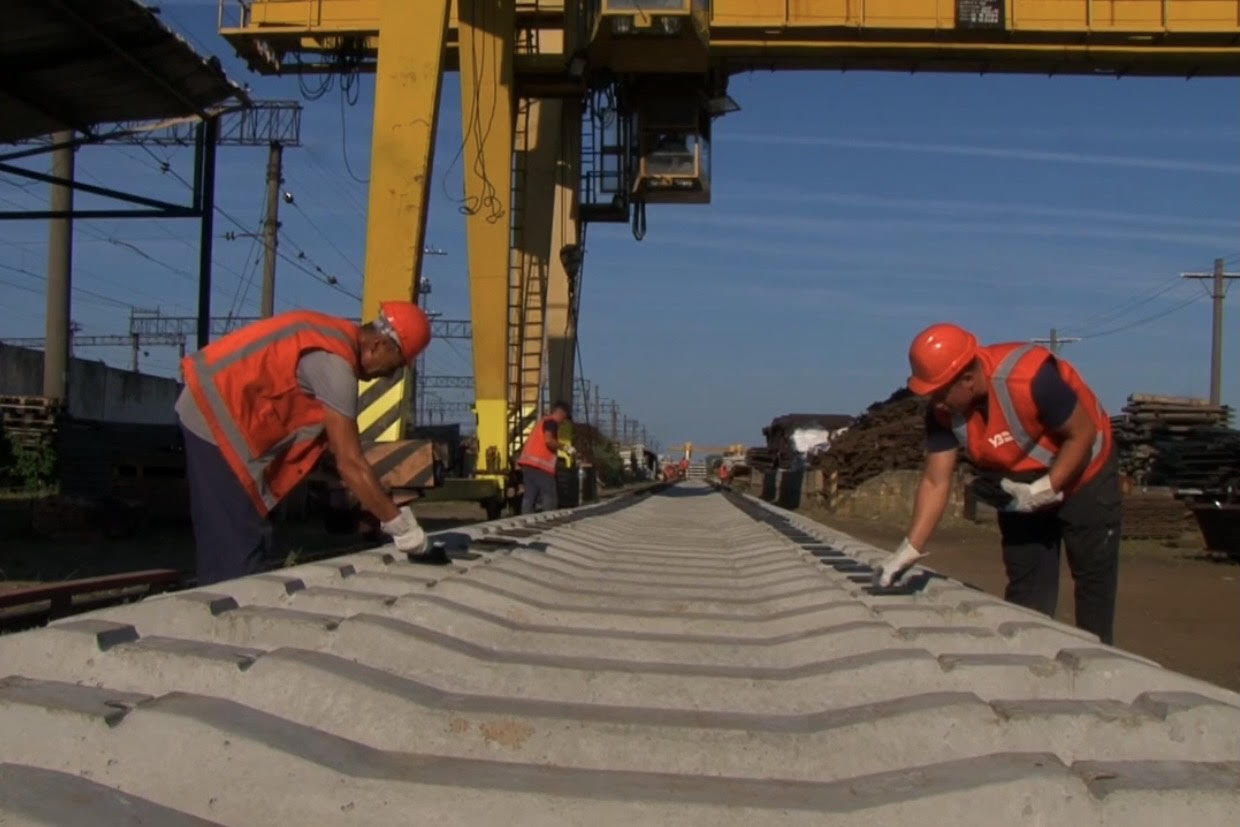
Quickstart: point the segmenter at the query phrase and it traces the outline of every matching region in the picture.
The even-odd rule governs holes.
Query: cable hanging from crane
[[[489,64],[492,77],[492,89],[499,89],[500,62],[497,55],[492,55],[489,61],[486,48],[479,49],[479,32],[489,31],[489,21],[481,19],[478,0],[471,0],[471,19],[476,21],[470,32],[471,54],[471,65],[475,82],[469,102],[469,114],[463,121],[461,143],[441,177],[441,188],[445,197],[457,205],[459,213],[466,216],[475,215],[485,210],[487,223],[494,223],[507,215],[507,206],[501,203],[487,170],[484,147],[494,123],[498,104],[498,95],[493,95],[485,131],[482,127],[481,109],[482,105],[481,97],[484,84],[480,80]],[[453,195],[448,188],[448,177],[465,155],[472,135],[478,149],[473,155],[472,170],[481,179],[481,195],[469,195],[466,181],[462,181],[462,192],[460,196]],[[463,111],[467,102],[464,98],[461,103]]]

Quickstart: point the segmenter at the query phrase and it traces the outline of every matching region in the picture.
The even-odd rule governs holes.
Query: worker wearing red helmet
[[[175,406],[184,433],[199,586],[260,571],[271,542],[270,511],[309,474],[325,450],[331,450],[341,479],[402,551],[419,552],[425,547],[426,536],[408,507],[398,508],[384,490],[363,454],[356,420],[358,381],[391,376],[404,369],[430,342],[430,323],[423,311],[410,301],[382,302],[377,318],[363,326],[318,312],[295,311],[273,316],[226,335],[182,360],[185,387]]]
[[[1121,491],[1109,417],[1076,369],[1044,348],[1022,342],[980,346],[973,334],[953,324],[935,324],[918,334],[911,345],[909,390],[930,400],[926,421],[927,457],[906,538],[875,574],[876,586],[886,586],[920,558],[948,503],[959,448],[964,448],[981,473],[974,491],[985,489],[988,475],[1002,536],[1003,559],[1008,578],[1004,599],[1053,616],[1057,605],[1061,541],[1074,578],[1076,625],[1112,643],[1121,514]]]

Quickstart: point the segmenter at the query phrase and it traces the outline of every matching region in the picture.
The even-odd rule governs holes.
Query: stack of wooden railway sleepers
[[[54,442],[62,408],[59,401],[39,396],[0,396],[0,428],[13,447],[36,448]]]
[[[838,486],[844,489],[854,488],[866,480],[886,471],[920,467],[924,459],[926,402],[901,389],[886,400],[874,403],[842,434],[832,441],[830,448],[821,458],[820,465],[825,473],[837,472]]]
[[[1237,433],[1229,428],[1231,412],[1229,407],[1194,398],[1132,394],[1122,414],[1111,419],[1120,461],[1120,470],[1140,486],[1200,487],[1212,483],[1219,470],[1240,459],[1237,449]]]

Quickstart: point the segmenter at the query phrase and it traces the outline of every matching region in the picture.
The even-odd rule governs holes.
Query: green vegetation
[[[42,444],[35,446],[14,445],[10,439],[0,429],[0,489],[16,490],[24,493],[43,492],[54,485],[56,477],[56,453],[50,445]]]

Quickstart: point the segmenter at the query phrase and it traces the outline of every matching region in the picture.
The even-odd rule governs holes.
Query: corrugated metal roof
[[[103,610],[0,640],[0,822],[20,824],[458,824],[559,825],[946,824],[1233,825],[1240,800],[1240,696],[1098,642],[1088,634],[924,571],[911,594],[870,595],[867,565],[886,553],[808,521],[688,482],[665,492],[595,509],[475,527],[451,536],[469,541],[442,567],[409,562],[385,548]]]
[[[0,142],[9,142],[70,128],[86,130],[100,124],[200,114],[210,106],[241,94],[241,89],[227,79],[216,59],[200,56],[146,7],[132,0],[8,0],[3,4],[0,42]]]

